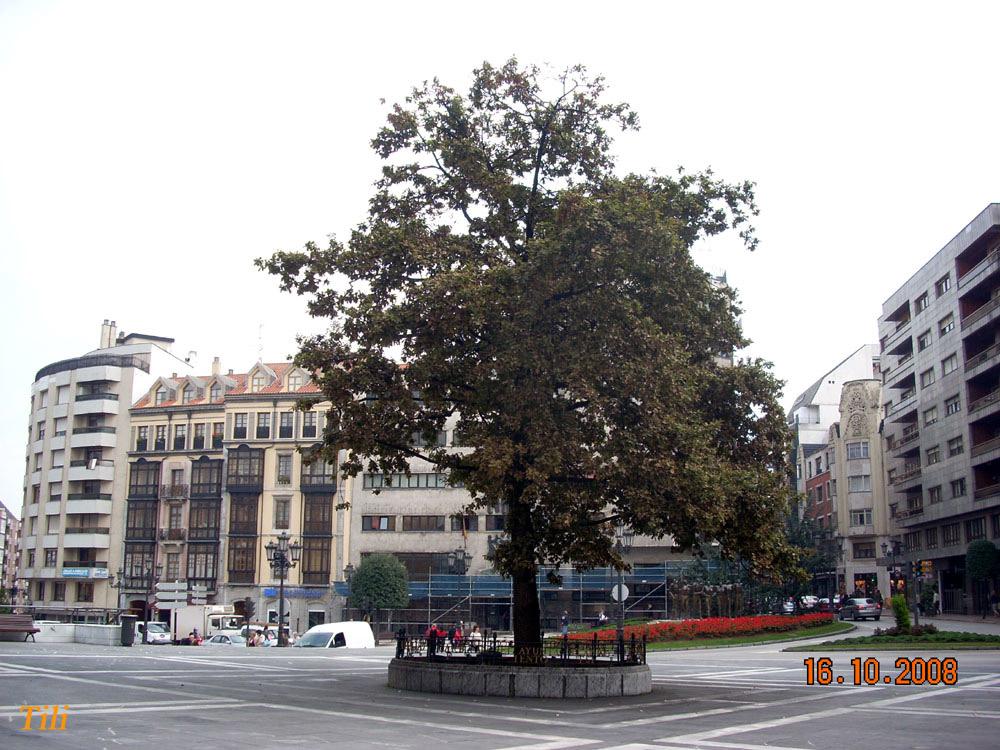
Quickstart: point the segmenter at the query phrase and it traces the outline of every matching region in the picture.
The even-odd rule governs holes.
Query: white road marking
[[[786,725],[847,714],[853,712],[855,708],[834,708],[825,710],[748,724],[737,725],[683,735],[676,737],[668,737],[656,741],[665,743],[697,745],[717,737],[754,732]],[[744,743],[739,743],[737,747],[745,747]]]
[[[692,673],[676,672],[677,678],[693,678],[710,677],[715,678],[740,676],[745,675],[762,675],[771,674],[779,672],[798,671],[804,671],[803,667],[787,668],[782,668],[775,667],[771,668],[764,668],[744,669],[732,671]]]
[[[982,683],[986,685],[993,685],[996,678],[1000,678],[1000,674],[994,673],[962,681],[961,678],[957,686],[948,686],[933,690],[928,690],[912,694],[885,699],[866,704],[866,707],[875,708],[889,706],[911,701],[920,700],[942,694],[954,694],[956,688],[977,687]]]
[[[82,704],[72,704],[72,710],[77,710],[95,708],[101,708],[135,706],[155,706],[205,704],[206,703],[214,704],[219,703],[235,703],[239,700],[230,698],[217,698],[203,701],[180,700],[164,701],[109,702]],[[15,711],[20,709],[20,706],[25,704],[0,706],[0,711]]]
[[[867,712],[899,714],[903,713],[924,716],[936,716],[947,717],[951,716],[984,719],[1000,719],[1000,712],[996,711],[976,710],[967,710],[940,708],[902,708],[896,707],[891,709],[881,708],[855,707],[855,710]]]
[[[152,712],[166,712],[183,711],[190,712],[198,710],[228,709],[261,706],[266,704],[241,703],[237,704],[221,702],[207,703],[176,705],[140,706],[133,705],[91,709],[79,709],[71,704],[66,714],[73,717],[96,714],[126,714]],[[25,713],[18,712],[0,712],[0,718],[12,718],[23,717]]]

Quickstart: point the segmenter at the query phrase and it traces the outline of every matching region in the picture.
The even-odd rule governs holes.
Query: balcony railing
[[[919,438],[919,430],[913,430],[907,434],[905,430],[898,441],[894,441],[890,448],[891,450],[895,450],[916,440]]]
[[[315,474],[302,473],[301,478],[301,486],[315,486],[319,485],[323,486],[334,485],[336,481],[335,475]]]
[[[87,427],[81,427],[73,428],[72,434],[90,434],[95,433],[116,434],[116,428],[112,426],[89,426]]]
[[[81,460],[73,460],[69,463],[71,467],[88,467],[93,460],[95,467],[114,467],[114,461],[110,459],[83,459]]]
[[[270,427],[257,427],[255,434],[257,439],[270,439]]]
[[[981,499],[1000,494],[1000,483],[998,483],[975,489],[974,496],[975,499]]]
[[[87,394],[80,394],[75,397],[75,401],[79,402],[83,401],[98,400],[108,400],[119,401],[119,395],[114,393],[89,393]]]
[[[106,561],[82,561],[64,560],[63,567],[78,568],[93,568],[106,569],[108,564]]]
[[[177,451],[181,451],[186,450],[186,437],[175,437],[173,441],[173,450]]]
[[[1000,388],[997,388],[986,395],[970,403],[968,407],[968,412],[972,413],[988,406],[1000,400]]]
[[[958,277],[958,280],[960,285],[965,278],[977,272],[982,268],[1000,258],[1000,248],[989,253],[977,264]]]
[[[965,360],[966,370],[970,370],[986,362],[1000,353],[1000,344],[994,344],[985,350]]]
[[[193,527],[189,529],[189,540],[217,541],[220,537],[220,529],[216,526],[211,527]]]
[[[998,436],[980,443],[974,444],[971,450],[971,455],[974,457],[981,455],[1000,448],[1000,436]]]
[[[204,449],[205,443],[205,436],[195,436],[193,439],[193,450],[199,450]]]
[[[246,439],[247,435],[247,427],[234,427],[233,436],[234,440],[239,440]]]
[[[106,535],[110,533],[110,527],[66,527],[64,531],[65,534],[99,534]]]
[[[990,313],[1000,307],[1000,297],[995,297],[961,320],[961,329],[964,330],[973,325],[977,322],[985,317]]]
[[[898,485],[921,474],[921,467],[917,464],[904,465],[899,473],[892,477],[890,483],[893,485]]]
[[[82,492],[80,493],[68,493],[68,500],[112,500],[112,493],[107,493]]]
[[[179,541],[186,539],[186,529],[182,528],[169,528],[160,530],[160,540]]]
[[[278,435],[279,439],[288,439],[293,437],[293,430],[292,426],[287,425],[283,425],[279,427],[279,433]]]
[[[223,435],[212,435],[212,449],[219,449],[223,447]]]
[[[160,487],[159,497],[163,499],[186,499],[189,495],[189,485],[185,484],[165,484]]]

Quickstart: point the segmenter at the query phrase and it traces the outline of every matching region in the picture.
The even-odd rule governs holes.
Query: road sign
[[[611,595],[614,601],[618,602],[626,600],[629,596],[629,590],[626,584],[621,584],[621,586],[617,585],[614,586],[611,591]]]
[[[174,582],[172,583],[157,583],[154,589],[158,592],[186,592],[188,588],[186,582]]]
[[[196,606],[207,605],[207,599],[203,598],[192,598],[189,604]]]
[[[192,596],[202,595],[203,596],[207,594],[208,590],[206,586],[198,585],[191,585],[190,590]]]
[[[166,610],[175,609],[187,606],[187,601],[168,601],[170,602],[159,601],[155,602],[155,608],[159,610]]]

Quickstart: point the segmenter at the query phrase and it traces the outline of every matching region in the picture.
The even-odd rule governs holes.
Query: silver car
[[[840,620],[852,619],[856,621],[862,619],[872,618],[876,621],[880,619],[882,612],[881,605],[871,598],[850,598],[841,608],[838,615]]]

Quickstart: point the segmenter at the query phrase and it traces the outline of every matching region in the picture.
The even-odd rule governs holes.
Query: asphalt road
[[[948,652],[959,660],[958,686],[852,686],[850,657],[878,656],[882,676],[896,676],[894,652],[827,652],[846,685],[806,686],[803,660],[809,653],[781,653],[785,644],[649,654],[655,688],[649,697],[570,702],[435,696],[389,690],[385,674],[392,647],[345,652],[214,647],[191,648],[142,646],[118,649],[73,645],[0,643],[0,748],[104,748],[127,747],[192,749],[252,747],[449,748],[556,750],[569,747],[676,750],[743,748],[937,748],[956,741],[965,750],[997,747],[1000,728],[1000,651]],[[65,731],[24,731],[24,705],[68,705]]]

